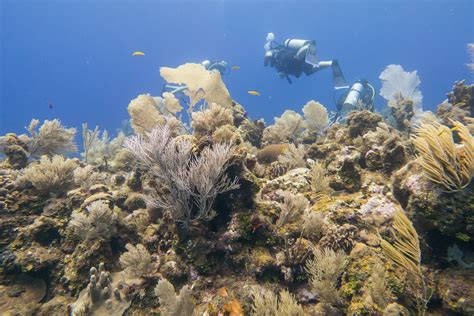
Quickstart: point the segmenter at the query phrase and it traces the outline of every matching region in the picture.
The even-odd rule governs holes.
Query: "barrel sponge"
[[[190,96],[192,105],[201,99],[205,99],[209,104],[216,103],[225,107],[230,107],[232,103],[229,92],[222,80],[220,73],[217,71],[207,71],[202,64],[186,63],[175,68],[165,67],[160,67],[160,74],[167,83],[182,84],[187,85],[188,91],[185,92]]]
[[[137,134],[144,134],[154,128],[160,125],[164,125],[166,123],[166,119],[164,117],[158,110],[157,105],[153,97],[148,94],[142,94],[137,97],[130,102],[128,106],[128,111],[131,118],[130,122],[133,129]]]

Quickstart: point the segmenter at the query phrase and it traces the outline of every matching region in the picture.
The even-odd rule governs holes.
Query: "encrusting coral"
[[[18,314],[57,315],[253,315],[351,315],[472,314],[474,281],[471,271],[474,236],[473,154],[472,117],[472,86],[459,81],[435,115],[422,112],[418,75],[390,65],[382,76],[382,92],[392,116],[383,116],[362,105],[338,118],[313,99],[299,111],[287,111],[271,125],[249,118],[243,106],[232,100],[220,74],[193,63],[177,67],[160,69],[167,84],[160,96],[142,94],[128,104],[132,128],[112,140],[106,132],[83,125],[82,155],[75,159],[63,156],[74,149],[74,129],[66,128],[57,120],[31,122],[31,136],[10,134],[0,137],[2,160],[0,167],[0,285],[0,310]]]

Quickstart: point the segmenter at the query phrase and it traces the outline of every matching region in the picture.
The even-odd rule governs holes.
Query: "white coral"
[[[379,94],[389,101],[394,100],[401,97],[413,101],[413,108],[415,113],[422,111],[422,93],[418,88],[420,81],[416,71],[409,72],[405,72],[401,65],[387,65],[385,70],[380,74],[379,78],[382,82],[382,87]]]
[[[320,133],[328,126],[329,120],[328,113],[326,107],[320,103],[313,100],[306,103],[302,110],[304,114],[305,122],[307,127],[310,132]]]

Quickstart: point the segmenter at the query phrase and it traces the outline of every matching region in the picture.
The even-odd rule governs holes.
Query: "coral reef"
[[[30,136],[9,134],[0,137],[1,162],[0,167],[0,310],[3,315],[232,315],[469,315],[473,313],[474,186],[473,182],[472,86],[458,81],[435,115],[422,112],[418,76],[392,64],[382,74],[382,96],[388,101],[389,117],[359,108],[336,120],[323,105],[311,99],[300,112],[287,110],[271,125],[249,118],[243,106],[233,101],[219,73],[197,64],[188,64],[173,68],[161,67],[161,76],[180,93],[165,91],[158,97],[142,94],[128,104],[132,130],[112,138],[104,131],[83,125],[82,153],[75,158],[66,156],[76,149],[74,141],[75,130],[62,126],[59,120],[46,121],[38,130],[39,120],[31,121]]]
[[[50,156],[75,152],[77,148],[74,142],[74,138],[76,133],[76,128],[67,128],[62,125],[60,121],[56,119],[51,121],[45,120],[42,125],[38,128],[40,121],[34,118],[30,123],[27,129],[30,135],[31,136],[24,136],[23,139],[26,143],[30,154],[38,157],[44,155]]]

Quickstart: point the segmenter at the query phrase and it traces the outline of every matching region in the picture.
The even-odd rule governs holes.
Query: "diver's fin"
[[[346,81],[340,68],[339,64],[337,60],[333,60],[335,61],[332,61],[333,83],[334,86],[336,90],[337,90],[349,87]]]

